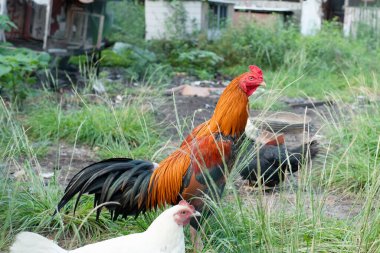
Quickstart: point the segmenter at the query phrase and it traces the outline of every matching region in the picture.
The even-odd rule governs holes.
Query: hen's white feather
[[[28,232],[22,232],[17,235],[14,243],[10,249],[10,253],[67,253],[67,251],[61,248],[52,241],[44,237],[34,233]]]
[[[23,232],[17,235],[16,240],[10,249],[10,253],[185,253],[185,248],[183,226],[178,225],[174,220],[173,215],[182,207],[175,206],[165,211],[158,217],[157,217],[145,232],[123,236],[88,245],[71,251],[67,251],[59,247],[52,241],[35,233]]]

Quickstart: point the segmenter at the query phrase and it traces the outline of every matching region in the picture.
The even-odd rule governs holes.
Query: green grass
[[[334,175],[331,180],[322,180],[327,184],[331,184],[338,188],[354,191],[359,191],[367,188],[377,182],[377,177],[379,166],[379,151],[380,137],[379,133],[380,127],[380,115],[379,111],[380,107],[379,103],[371,103],[358,108],[352,109],[346,105],[337,109],[334,113],[336,118],[331,120],[331,124],[328,126],[327,135],[330,144],[328,148],[328,164],[325,172],[327,177],[330,177],[330,173]]]
[[[46,138],[52,140],[57,139],[64,140],[69,143],[73,143],[77,142],[108,149],[112,153],[112,146],[123,146],[125,156],[137,156],[148,157],[152,154],[150,150],[154,150],[158,143],[159,136],[159,132],[153,127],[155,123],[151,113],[133,104],[128,104],[123,107],[115,108],[111,106],[97,105],[87,105],[77,110],[64,110],[58,105],[57,107],[39,108],[31,112],[25,122],[28,129],[27,133],[32,139],[39,140]]]

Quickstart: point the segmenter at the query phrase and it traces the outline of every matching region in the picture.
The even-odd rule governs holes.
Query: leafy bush
[[[113,50],[113,55],[118,55],[118,59],[123,59],[123,63],[128,61],[131,63],[124,65],[132,78],[137,79],[142,78],[147,72],[148,66],[153,64],[157,62],[156,55],[152,52],[146,49],[140,48],[140,47],[125,43],[116,43]],[[104,57],[104,64],[107,66],[116,66],[115,62],[111,60],[116,58],[110,58]]]
[[[130,67],[133,63],[132,59],[130,58],[130,54],[127,52],[122,53],[124,54],[118,54],[112,50],[107,49],[107,50],[102,51],[102,59],[101,63],[103,66],[116,67],[122,67],[126,68]]]
[[[2,44],[0,47],[0,77],[1,85],[0,87],[5,89],[6,93],[10,96],[11,100],[17,105],[21,105],[22,101],[26,98],[28,89],[28,84],[34,82],[32,75],[37,69],[47,67],[50,59],[49,55],[45,53],[38,53],[27,49],[19,48],[13,48],[8,44]]]
[[[223,58],[214,53],[214,52],[196,49],[192,50],[187,52],[180,53],[179,57],[178,57],[176,66],[182,71],[185,71],[191,74],[194,74],[200,77],[205,77],[206,80],[208,73],[213,73],[217,70],[217,66],[223,61]]]
[[[186,72],[204,79],[212,78],[217,70],[220,66],[224,59],[214,52],[207,50],[200,49],[194,41],[184,41],[175,39],[173,40],[158,40],[150,41],[148,46],[151,51],[155,52],[159,63],[171,66],[175,71]]]
[[[295,47],[300,37],[294,27],[290,27],[286,29],[280,25],[272,29],[266,28],[253,23],[240,28],[231,27],[225,30],[220,38],[213,43],[207,46],[208,49],[217,53],[225,59],[224,66],[226,67],[230,67],[238,65],[248,65],[254,63],[264,68],[270,68],[274,69],[280,67],[283,63],[284,56],[289,50]]]

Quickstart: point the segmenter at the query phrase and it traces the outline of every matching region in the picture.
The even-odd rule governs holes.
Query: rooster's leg
[[[190,234],[192,243],[194,246],[194,253],[201,252],[203,252],[202,251],[204,247],[203,243],[201,239],[200,235],[196,229],[191,226],[190,227]]]

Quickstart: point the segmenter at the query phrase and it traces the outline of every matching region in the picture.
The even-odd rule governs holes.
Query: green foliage
[[[190,41],[183,41],[173,39],[175,40],[160,40],[150,41],[148,46],[150,50],[156,54],[158,63],[166,65],[170,65],[175,71],[184,72],[205,79],[209,79],[213,77],[217,70],[221,65],[224,59],[212,51],[198,49],[194,42]]]
[[[187,31],[186,27],[188,22],[188,17],[187,12],[184,6],[183,2],[175,0],[167,3],[172,10],[172,15],[167,17],[165,21],[166,31],[166,32],[165,36],[170,39],[179,40],[187,40],[190,36]]]
[[[217,68],[223,60],[223,59],[213,52],[202,50],[197,49],[193,49],[192,51],[180,53],[175,65],[180,71],[184,71],[195,75],[205,79],[209,79],[213,77],[211,73],[215,73],[217,70]]]
[[[8,16],[6,15],[0,15],[0,30],[9,31],[13,28],[13,29],[17,29],[17,26],[11,21],[10,20]]]
[[[225,30],[220,38],[216,40],[212,44],[208,46],[209,50],[214,51],[225,59],[224,64],[225,67],[230,67],[238,65],[248,65],[254,63],[263,68],[270,68],[274,69],[279,67],[282,65],[284,57],[288,50],[296,47],[297,41],[299,38],[298,32],[292,27],[286,29],[280,25],[271,29],[253,23],[240,28],[230,28]]]
[[[369,48],[379,50],[380,48],[379,41],[380,37],[380,33],[378,29],[379,28],[374,27],[362,22],[358,23],[356,38],[359,40],[363,41],[363,43],[366,43]],[[380,22],[380,17],[374,15],[370,17],[373,19],[373,24],[376,24]]]
[[[160,62],[166,62],[173,65],[176,61],[181,53],[187,52],[195,48],[195,44],[194,43],[190,41],[172,40],[153,40],[149,42],[148,46],[149,50],[150,50],[156,54]]]
[[[115,52],[112,50],[107,49],[107,50],[102,51],[102,58],[103,58],[101,63],[103,66],[114,67],[122,67],[127,68],[132,65],[133,62],[131,58],[130,57],[130,51],[124,50],[126,51],[122,53],[124,54],[119,54]]]
[[[1,152],[0,158],[0,162],[4,159],[6,150],[7,149],[6,147],[11,140],[12,138],[12,127],[13,127],[11,122],[9,119],[9,115],[7,110],[5,110],[5,107],[3,103],[4,102],[1,98],[0,101],[0,123],[1,121],[0,130],[0,154]]]
[[[4,88],[6,92],[10,95],[12,101],[17,105],[21,105],[22,101],[26,98],[28,89],[28,85],[34,81],[32,74],[38,69],[47,67],[50,58],[48,54],[44,53],[39,53],[29,50],[21,48],[13,48],[8,44],[2,44],[0,47],[0,74],[1,88]]]
[[[103,67],[120,67],[125,69],[125,74],[124,78],[132,80],[143,80],[146,76],[150,76],[155,75],[155,69],[162,69],[162,75],[168,75],[166,70],[166,66],[162,64],[158,64],[157,58],[155,53],[146,49],[126,43],[117,42],[113,49],[107,49],[102,51],[102,57],[98,64]],[[83,55],[81,56],[74,56],[70,57],[70,63],[80,66],[84,64],[89,68],[91,64],[91,60],[92,56],[86,55],[88,56]]]
[[[371,53],[361,41],[351,40],[344,37],[341,30],[341,26],[336,23],[325,23],[322,30],[318,34],[316,37],[302,37],[299,46],[301,52],[304,51],[305,55],[302,60],[307,63],[304,67],[304,71],[308,71],[313,73],[317,73],[323,71],[327,71],[331,73],[338,71],[354,70],[360,68],[363,64],[367,63],[363,56]],[[296,55],[296,51],[294,50],[292,55]],[[294,59],[297,63],[300,59]],[[294,66],[293,62],[292,66]]]
[[[310,87],[310,82],[322,82],[326,75],[332,83],[324,82],[325,87],[339,90],[346,82],[340,73],[347,72],[354,74],[362,72],[364,68],[367,73],[374,72],[380,72],[380,68],[376,62],[380,52],[376,49],[367,45],[368,40],[358,39],[350,39],[343,37],[340,24],[332,22],[323,24],[323,29],[315,36],[304,37],[300,35],[297,27],[292,25],[285,26],[280,24],[270,28],[251,23],[241,28],[232,27],[225,29],[220,38],[207,43],[202,36],[193,36],[191,40],[181,39],[176,37],[171,40],[152,41],[149,45],[150,50],[156,53],[160,62],[169,64],[179,71],[184,71],[199,77],[212,77],[217,71],[231,76],[235,76],[246,70],[246,66],[253,64],[258,65],[266,71],[280,71],[294,80],[303,75],[312,76],[309,80],[300,80],[305,84],[296,84],[308,90],[307,95],[314,93]]]
[[[131,77],[131,78],[136,79],[141,79],[148,72],[149,66],[153,66],[157,62],[156,55],[152,52],[146,49],[141,48],[137,46],[134,46],[130,44],[122,43],[118,43],[120,44],[115,44],[113,51],[118,57],[124,59],[125,62],[128,59],[131,63],[126,69]],[[106,65],[111,66],[115,63],[110,62],[111,59],[104,58]],[[123,66],[126,67],[126,65]]]
[[[135,44],[136,45],[140,45],[144,44],[145,40],[145,25],[144,6],[140,4],[126,0],[118,2],[114,1],[110,1],[107,5],[109,16],[112,20],[112,26],[109,32],[106,36],[109,40]]]

